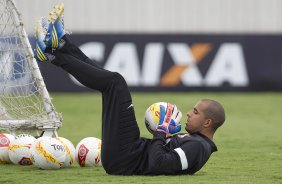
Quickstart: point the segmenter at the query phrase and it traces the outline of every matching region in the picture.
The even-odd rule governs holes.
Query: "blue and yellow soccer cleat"
[[[61,39],[65,34],[64,25],[64,18],[63,20],[64,12],[64,3],[54,6],[54,10],[49,13],[49,23],[50,21],[44,41],[47,47],[49,47],[53,49],[56,49],[60,47],[60,43]]]
[[[46,46],[44,42],[44,38],[46,34],[46,28],[43,27],[42,24],[46,24],[45,21],[47,21],[46,19],[42,18],[36,22],[35,31],[35,35],[36,43],[35,47],[36,47],[34,50],[34,54],[37,61],[47,61],[48,59],[45,53],[46,49]]]

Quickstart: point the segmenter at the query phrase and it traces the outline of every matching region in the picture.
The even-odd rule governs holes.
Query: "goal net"
[[[48,130],[53,129],[55,130],[62,125],[62,118],[55,110],[35,59],[26,33],[24,29],[22,20],[20,14],[16,8],[13,0],[0,0],[0,130],[16,131],[19,130]]]

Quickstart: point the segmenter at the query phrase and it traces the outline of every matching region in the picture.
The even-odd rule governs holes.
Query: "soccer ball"
[[[3,163],[3,164],[8,163],[10,163],[11,162],[8,154],[8,147],[11,141],[12,141],[16,138],[13,135],[4,133],[2,134],[0,134],[0,164]]]
[[[54,169],[59,169],[64,166],[63,165],[65,161],[66,157],[66,151],[64,145],[58,140],[54,138],[50,137],[42,137],[38,139],[37,139],[32,146],[32,156],[33,164],[37,167],[41,169],[49,169],[47,170]]]
[[[160,123],[169,120],[173,119],[174,124],[173,125],[178,127],[179,128],[181,117],[182,119],[182,114],[180,110],[175,105],[168,102],[157,102],[148,107],[148,108],[145,112],[144,120],[145,122],[146,127],[149,132],[153,134],[156,131],[159,124]],[[167,111],[171,111],[171,115],[169,112],[170,115],[167,115]],[[170,118],[166,120],[165,121],[166,118]],[[167,107],[172,107],[170,108]]]
[[[101,140],[97,138],[93,137],[88,137],[81,140],[76,147],[76,156],[75,156],[77,161],[81,167],[87,167],[98,166],[102,166],[101,159]]]
[[[159,122],[163,120],[165,116],[168,102],[157,102],[149,106],[145,112],[145,116],[144,118],[146,127],[149,132],[153,134],[157,129]]]
[[[17,136],[16,136],[14,140],[12,141],[11,142],[8,148],[8,153],[9,157],[12,162],[12,163],[20,165],[32,165],[32,162],[30,158],[31,156],[31,152],[30,148],[33,143],[36,139],[32,136],[27,134],[21,134]]]
[[[75,157],[75,148],[73,144],[68,139],[61,137],[56,137],[55,139],[59,140],[64,146],[66,151],[66,156],[65,161],[62,167],[69,167],[73,164]]]

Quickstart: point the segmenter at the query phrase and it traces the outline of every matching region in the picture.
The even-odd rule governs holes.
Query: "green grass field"
[[[183,176],[111,176],[106,174],[103,168],[91,167],[93,168],[80,168],[77,163],[71,168],[64,169],[53,171],[40,170],[32,166],[0,165],[0,183],[41,183],[109,183],[113,184],[120,183],[132,183],[136,184],[155,183],[163,184],[168,183],[238,183],[282,183],[282,97],[282,93],[192,93],[132,93],[137,119],[139,123],[141,131],[141,135],[145,137],[151,137],[150,133],[146,130],[143,120],[145,109],[151,104],[158,101],[169,101],[176,104],[184,114],[182,122],[186,121],[186,112],[191,109],[198,100],[204,98],[211,98],[220,101],[225,107],[227,119],[224,125],[219,129],[214,138],[214,140],[218,147],[218,152],[214,153],[206,165],[198,172],[192,176],[187,175]],[[51,94],[55,106],[57,111],[63,114],[64,122],[63,126],[58,132],[60,136],[67,138],[75,145],[82,139],[91,136],[101,138],[101,96],[97,93],[84,93],[80,94]]]

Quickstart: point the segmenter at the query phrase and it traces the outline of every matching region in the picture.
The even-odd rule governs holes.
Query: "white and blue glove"
[[[178,110],[177,106],[170,103],[167,103],[167,107],[166,110],[165,115],[162,121],[160,121],[157,127],[157,131],[159,132],[163,132],[169,135],[177,133],[181,130],[181,125],[180,121],[182,117],[182,114],[180,110]]]

